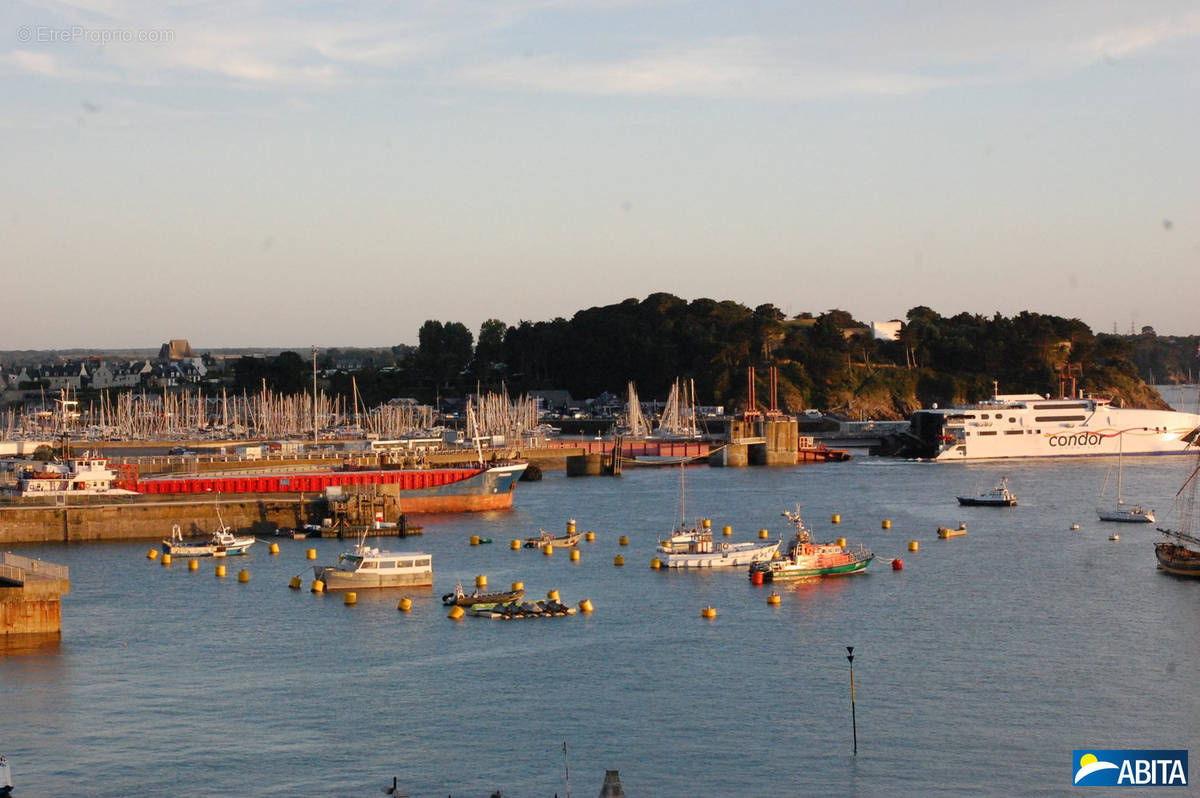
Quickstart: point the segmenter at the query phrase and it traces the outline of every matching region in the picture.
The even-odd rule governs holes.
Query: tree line
[[[787,413],[816,408],[875,418],[900,417],[932,402],[955,403],[984,399],[994,392],[1058,394],[1063,385],[1142,406],[1160,406],[1161,400],[1141,379],[1149,371],[1164,381],[1185,378],[1190,357],[1194,363],[1198,338],[1163,339],[1147,329],[1139,336],[1095,334],[1080,320],[1026,312],[1011,317],[962,313],[946,317],[922,305],[907,312],[898,340],[881,340],[843,309],[789,317],[770,303],[753,308],[728,300],[685,300],[664,292],[577,312],[572,317],[508,325],[496,318],[483,322],[476,337],[462,322],[427,320],[419,330],[417,345],[358,351],[351,368],[331,371],[346,353],[322,352],[318,358],[324,390],[349,396],[355,389],[365,404],[407,395],[428,403],[473,392],[506,390],[514,396],[537,389],[563,389],[582,399],[608,392],[623,397],[627,381],[634,381],[642,399],[664,398],[675,378],[691,379],[700,402],[744,410],[748,399],[747,367],[756,366],[758,407],[767,404],[767,369],[776,368],[779,408]],[[312,361],[292,351],[271,358],[243,357],[233,365],[234,389],[256,392],[263,385],[282,392],[304,391],[311,382]]]

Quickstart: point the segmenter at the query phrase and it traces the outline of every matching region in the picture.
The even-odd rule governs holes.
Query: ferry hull
[[[1176,411],[1114,407],[1103,399],[1048,399],[1026,395],[1000,396],[986,403],[960,408],[919,410],[911,416],[910,432],[899,438],[894,453],[945,462],[1014,458],[1185,454],[1195,450],[1190,445],[1200,437],[1200,415]]]
[[[328,471],[309,473],[243,475],[234,477],[189,477],[145,478],[137,481],[138,491],[146,495],[270,493],[319,493],[330,487],[369,485],[395,485],[399,491],[399,511],[412,514],[432,513],[475,512],[508,509],[512,507],[515,485],[526,468],[526,462],[486,467],[356,471]]]

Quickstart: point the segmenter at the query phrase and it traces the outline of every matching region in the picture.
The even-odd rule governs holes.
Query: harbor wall
[[[218,525],[218,505],[221,520],[235,529],[259,535],[270,535],[279,527],[295,527],[308,523],[326,509],[326,503],[321,495],[297,496],[274,494],[269,496],[242,497],[237,500],[223,500],[217,505],[211,500],[172,501],[135,499],[131,500],[72,504],[67,506],[22,505],[0,507],[0,546],[9,544],[117,540],[162,540],[170,537],[172,526],[179,525],[185,536],[208,536]]]
[[[61,595],[56,580],[54,585],[49,587],[42,583],[32,582],[22,587],[0,587],[0,636],[12,634],[53,634],[61,631]]]

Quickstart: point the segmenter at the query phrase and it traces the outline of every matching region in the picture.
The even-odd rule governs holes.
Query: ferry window
[[[1002,418],[1002,414],[998,413],[994,414],[994,416],[995,419],[1000,419]]]
[[[1015,417],[1011,417],[1008,419],[1009,423],[1015,423],[1016,421]]]
[[[1086,415],[1062,415],[1060,416],[1039,416],[1035,417],[1035,421],[1040,422],[1073,421],[1082,421],[1086,420]]]
[[[1007,435],[1018,435],[1023,434],[1024,430],[1006,430],[1005,433]]]
[[[413,560],[402,560],[398,562],[399,567],[413,567]]]
[[[378,567],[378,563],[374,561],[367,561],[362,563],[361,567],[364,569],[374,569]]]
[[[429,559],[418,560],[416,564],[419,566],[427,567],[430,563]]]
[[[380,568],[389,569],[396,567],[396,561],[381,561],[379,565]]]
[[[982,431],[978,433],[981,436],[992,436],[997,434],[997,431],[993,430],[988,431]]]

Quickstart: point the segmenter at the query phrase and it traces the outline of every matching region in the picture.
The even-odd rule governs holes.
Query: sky
[[[541,321],[658,292],[776,306],[790,315],[841,308],[863,321],[900,318],[918,304],[948,315],[1037,312],[1081,319],[1098,333],[1153,327],[1160,335],[1200,333],[1194,289],[1200,257],[1200,6],[1194,2],[755,2],[580,0],[343,2],[101,0],[15,3],[0,10],[0,349],[151,347],[185,337],[197,348],[415,345],[423,321]]]

